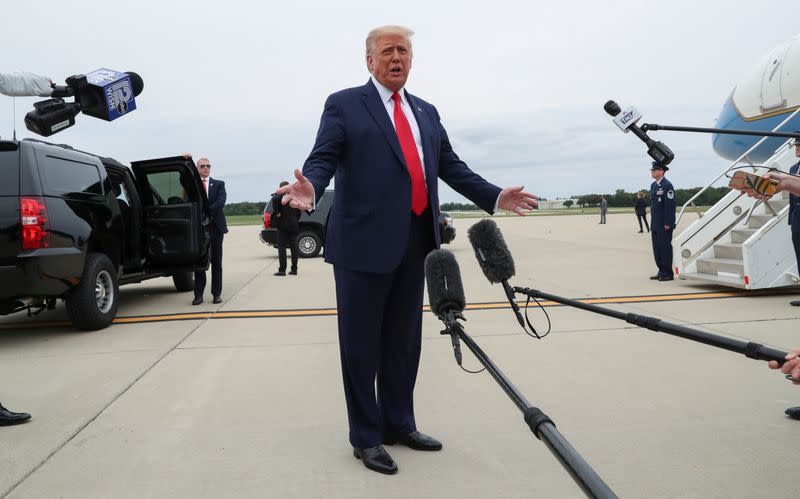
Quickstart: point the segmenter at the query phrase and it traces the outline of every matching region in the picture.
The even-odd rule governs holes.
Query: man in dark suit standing
[[[398,26],[385,26],[371,31],[366,40],[366,63],[372,77],[365,85],[336,92],[327,98],[314,147],[301,172],[295,171],[297,182],[276,191],[284,196],[282,202],[296,208],[310,210],[323,194],[331,178],[335,178],[336,193],[327,228],[325,261],[334,265],[338,315],[340,356],[350,431],[349,438],[355,456],[369,469],[388,474],[397,472],[397,466],[381,444],[400,443],[416,450],[435,451],[443,447],[439,441],[418,431],[413,411],[413,392],[420,358],[425,255],[440,245],[437,177],[490,214],[499,208],[522,214],[536,205],[534,196],[522,191],[522,186],[503,189],[491,184],[469,169],[454,152],[434,106],[404,90],[412,62],[411,30]]]
[[[273,275],[278,276],[285,276],[287,267],[286,248],[288,246],[291,253],[291,267],[289,273],[291,275],[297,275],[298,265],[298,255],[296,251],[296,240],[299,229],[299,219],[301,215],[300,210],[281,203],[282,195],[275,194],[272,198],[272,212],[271,223],[277,230],[277,240],[279,260],[279,266],[278,271]],[[280,183],[279,188],[290,184],[285,181]]]
[[[196,165],[204,184],[209,202],[209,211],[210,221],[209,225],[210,241],[210,259],[212,272],[211,287],[214,304],[221,303],[222,279],[222,252],[224,235],[228,232],[225,216],[223,210],[227,198],[224,181],[210,177],[211,164],[207,158],[200,158]],[[195,275],[195,285],[193,305],[203,304],[203,295],[206,284],[206,271],[197,271]]]

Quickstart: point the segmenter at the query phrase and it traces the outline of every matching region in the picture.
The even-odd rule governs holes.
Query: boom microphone
[[[520,325],[525,329],[525,323],[515,299],[514,292],[507,281],[516,274],[513,259],[500,231],[495,222],[489,219],[484,219],[470,227],[468,231],[468,238],[475,252],[476,257],[484,274],[491,283],[502,283],[506,295]]]
[[[648,154],[659,166],[667,166],[674,158],[674,153],[664,143],[652,140],[643,129],[639,127],[636,123],[643,115],[631,105],[623,111],[615,101],[609,100],[604,104],[604,109],[610,116],[614,117],[614,122],[622,131],[626,133],[630,131],[646,144],[648,148]]]
[[[534,436],[543,441],[588,497],[600,499],[617,499],[616,495],[557,429],[553,421],[540,409],[532,405],[466,332],[457,319],[466,320],[460,313],[465,307],[464,292],[458,265],[452,253],[442,249],[430,252],[425,261],[425,272],[431,309],[444,322],[446,329],[440,334],[450,334],[457,363],[461,365],[459,337],[518,408],[522,411],[524,419]],[[506,276],[508,268],[489,268],[492,277]],[[510,275],[513,275],[513,263],[507,255],[511,266]],[[490,248],[490,253],[498,250],[499,245],[495,244],[496,248]]]
[[[460,316],[466,304],[463,286],[458,265],[453,254],[446,250],[439,249],[429,253],[425,261],[425,273],[431,310],[441,319],[447,323],[455,323],[455,318]],[[454,353],[458,366],[463,362],[457,334],[450,334]]]

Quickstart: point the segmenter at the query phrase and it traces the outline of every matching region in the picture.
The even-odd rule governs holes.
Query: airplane
[[[800,33],[769,50],[746,74],[731,92],[716,120],[716,128],[725,129],[771,131],[794,112],[800,109]],[[740,157],[762,137],[754,136],[713,134],[712,139],[713,150],[721,157],[733,161]],[[753,163],[762,163],[771,157],[778,148],[786,142],[786,138],[774,137],[766,140],[747,156]],[[777,131],[792,132],[800,129],[800,113],[797,113]]]

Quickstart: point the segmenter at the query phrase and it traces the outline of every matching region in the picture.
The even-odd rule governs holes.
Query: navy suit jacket
[[[223,234],[228,232],[225,216],[223,210],[227,197],[224,181],[209,177],[208,199],[209,201],[209,214],[212,222],[217,228]]]
[[[326,101],[314,147],[303,167],[303,173],[314,186],[317,201],[321,198],[331,179],[335,179],[336,194],[327,225],[325,261],[353,271],[387,273],[397,267],[406,253],[411,221],[411,181],[395,129],[377,90],[371,80],[364,86],[346,89],[330,95]],[[430,205],[430,227],[434,233],[436,248],[440,246],[438,182],[438,177],[487,212],[492,213],[501,189],[470,170],[454,152],[435,106],[406,92],[407,99],[419,126],[422,145],[426,181]]]

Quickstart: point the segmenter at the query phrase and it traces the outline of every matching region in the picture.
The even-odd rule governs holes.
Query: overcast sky
[[[732,88],[769,49],[799,32],[796,1],[560,1],[407,1],[396,3],[357,0],[284,2],[139,0],[122,9],[106,1],[75,0],[43,10],[40,2],[6,4],[0,22],[4,72],[27,71],[44,74],[62,84],[65,77],[103,67],[140,73],[146,83],[135,112],[110,123],[80,115],[76,126],[49,139],[127,162],[189,152],[211,158],[213,176],[226,180],[229,202],[262,201],[306,159],[314,140],[324,100],[331,92],[365,83],[369,76],[364,60],[364,39],[371,28],[386,24],[401,24],[415,30],[413,67],[406,89],[437,106],[458,155],[487,179],[501,186],[524,184],[529,192],[550,198],[589,193],[610,193],[619,187],[631,191],[649,186],[649,159],[641,141],[616,129],[601,107],[610,98],[638,108],[649,122],[674,125],[711,126]],[[709,135],[651,132],[677,154],[668,174],[677,188],[704,185],[728,164],[713,153]],[[37,98],[16,98],[16,118],[12,117],[12,99],[0,95],[0,136],[9,139],[15,122],[18,137],[37,137],[25,129],[23,118]],[[445,201],[464,201],[442,183],[441,198]]]

